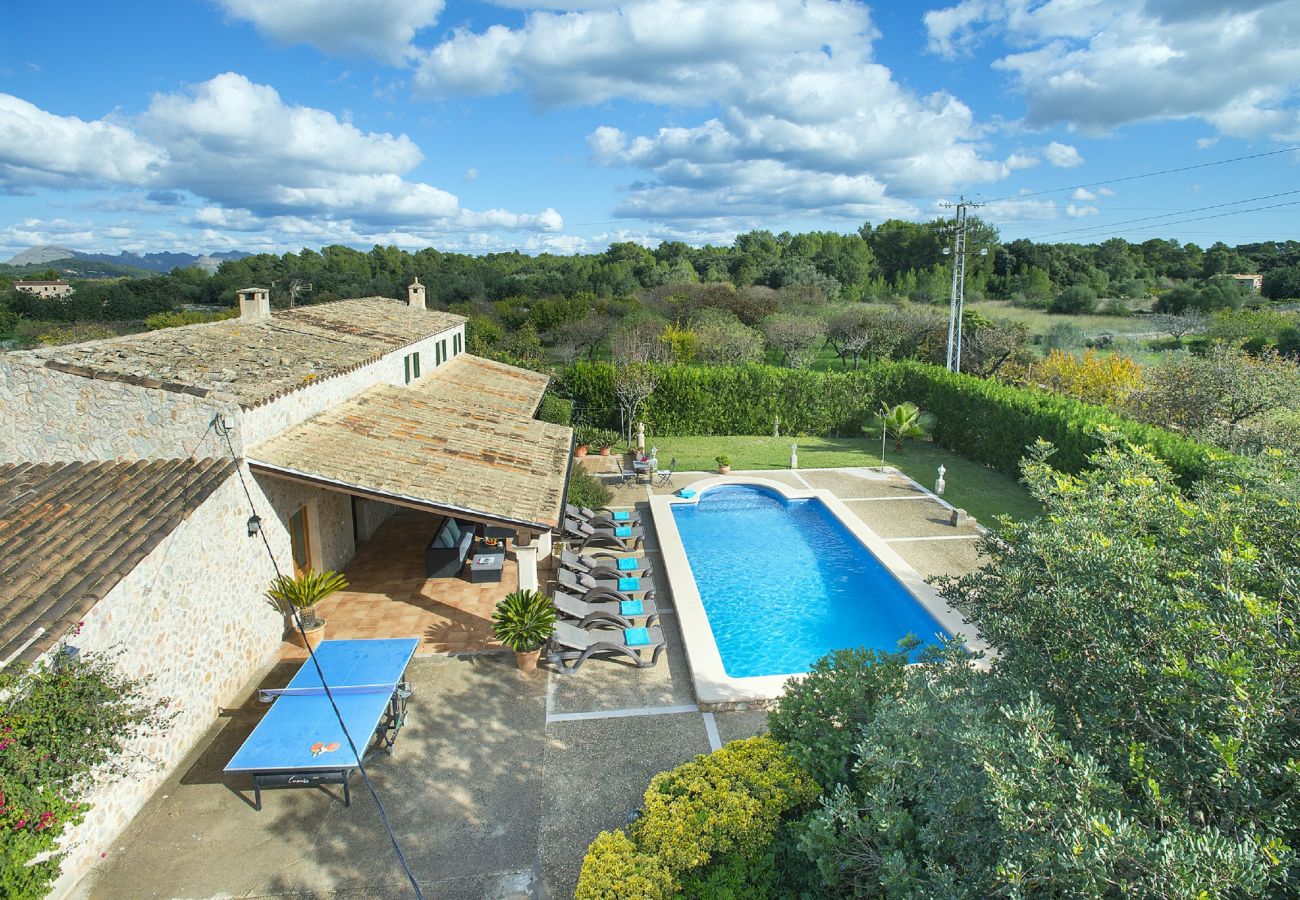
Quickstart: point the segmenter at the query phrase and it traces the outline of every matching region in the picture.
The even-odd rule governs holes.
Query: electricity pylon
[[[951,252],[953,259],[950,301],[950,317],[948,335],[946,365],[947,371],[960,372],[961,360],[962,316],[964,304],[964,286],[966,247],[966,233],[968,209],[982,205],[967,201],[963,196],[957,204],[953,235],[953,243],[951,248],[944,248],[945,255]],[[944,203],[943,206],[950,207],[954,204]]]

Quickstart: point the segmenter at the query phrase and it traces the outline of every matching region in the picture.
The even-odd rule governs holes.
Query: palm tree
[[[905,402],[892,407],[883,403],[877,417],[884,432],[894,438],[896,452],[902,452],[904,438],[923,438],[933,425],[935,420],[932,414],[923,412],[912,402]]]
[[[348,582],[342,574],[334,571],[322,571],[306,570],[291,577],[282,575],[276,578],[267,592],[267,597],[287,610],[294,609],[299,610],[299,617],[304,628],[316,627],[323,622],[316,616],[315,605],[333,593],[348,588]]]

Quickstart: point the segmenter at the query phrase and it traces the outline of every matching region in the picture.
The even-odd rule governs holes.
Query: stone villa
[[[13,284],[14,289],[50,299],[63,299],[72,293],[72,287],[67,281],[59,280],[16,280]]]
[[[266,289],[241,290],[238,319],[0,356],[0,665],[40,659],[66,643],[84,651],[116,648],[128,674],[149,676],[158,695],[171,698],[175,718],[166,732],[139,749],[163,766],[98,792],[88,820],[71,834],[59,893],[70,889],[253,676],[275,659],[286,633],[286,618],[263,596],[273,576],[272,553],[281,570],[341,569],[388,518],[400,510],[417,510],[483,525],[511,535],[521,588],[538,586],[537,562],[550,553],[550,532],[560,524],[572,431],[533,419],[547,385],[545,376],[466,354],[463,317],[425,308],[424,287],[415,281],[406,302],[374,297],[271,312]]]

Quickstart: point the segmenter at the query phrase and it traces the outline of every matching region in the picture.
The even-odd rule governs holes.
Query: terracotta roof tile
[[[227,460],[154,460],[156,461],[0,465],[0,663],[17,653],[21,659],[34,659],[55,643],[235,471],[233,462]]]
[[[246,408],[372,361],[387,353],[462,324],[465,318],[441,311],[412,309],[401,301],[371,297],[275,311],[269,321],[248,322],[237,319],[173,328],[93,342],[14,353],[9,358],[79,376],[118,381],[200,396],[217,395],[232,398]]]
[[[330,482],[379,495],[403,498],[446,510],[459,510],[542,530],[556,528],[564,494],[572,430],[531,419],[547,383],[546,376],[461,353],[418,383],[405,387],[377,386],[247,451],[250,465],[265,470]]]

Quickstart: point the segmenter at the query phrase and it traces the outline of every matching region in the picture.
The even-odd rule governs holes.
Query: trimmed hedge
[[[1070,472],[1081,471],[1102,441],[1099,428],[1111,429],[1122,440],[1146,446],[1169,465],[1184,483],[1207,476],[1222,453],[1163,429],[1137,422],[1109,409],[1045,390],[1012,386],[912,361],[885,362],[849,372],[817,372],[758,365],[739,367],[664,366],[659,385],[646,403],[645,417],[656,433],[667,435],[769,435],[779,414],[782,434],[853,435],[873,419],[881,404],[910,401],[938,417],[933,433],[935,443],[1017,478],[1026,448],[1042,438],[1058,448],[1052,465]],[[557,385],[592,424],[616,426],[618,417],[613,366],[607,363],[580,363],[565,370]]]
[[[573,409],[573,402],[565,398],[558,396],[549,390],[543,396],[536,414],[536,419],[545,422],[569,427],[572,421]]]
[[[673,897],[756,898],[775,895],[779,876],[776,864],[778,834],[784,822],[807,810],[820,794],[820,788],[770,736],[763,736],[730,742],[722,749],[655,776],[646,792],[643,814],[628,831],[602,832],[588,849],[577,885],[576,900],[609,900],[634,897],[650,900]]]

